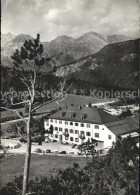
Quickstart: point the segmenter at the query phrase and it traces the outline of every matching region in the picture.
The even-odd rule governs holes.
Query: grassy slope
[[[31,179],[36,177],[37,176],[44,176],[55,175],[58,169],[64,169],[68,167],[73,165],[74,162],[78,163],[82,168],[85,164],[85,159],[83,158],[70,157],[66,157],[60,156],[62,157],[56,156],[45,156],[34,154],[32,156],[31,165],[31,169],[30,171],[31,175]],[[13,156],[1,162],[0,181],[0,186],[4,186],[7,182],[9,182],[14,179],[14,176],[18,176],[23,173],[24,160],[25,156],[23,155],[15,155],[17,156]]]

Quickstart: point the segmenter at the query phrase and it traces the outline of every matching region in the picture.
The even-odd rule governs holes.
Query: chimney
[[[78,107],[80,111],[82,108],[82,106],[80,105]]]
[[[69,107],[66,105],[63,107],[66,109]]]

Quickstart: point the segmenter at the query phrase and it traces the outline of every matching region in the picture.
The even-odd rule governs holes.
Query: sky
[[[120,34],[128,36],[132,36],[139,37],[140,9],[140,0],[2,0],[2,12],[1,10],[2,18],[1,26],[3,34],[10,33],[14,35],[23,34],[29,34],[35,38],[37,33],[40,33],[42,41],[50,41],[58,36],[65,35],[73,37],[78,37],[87,32],[93,31],[103,35],[107,35]]]

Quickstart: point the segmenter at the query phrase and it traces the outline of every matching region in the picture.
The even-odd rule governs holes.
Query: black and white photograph
[[[139,161],[140,99],[140,15],[140,0],[1,0],[1,62],[0,115],[0,195],[139,195]]]

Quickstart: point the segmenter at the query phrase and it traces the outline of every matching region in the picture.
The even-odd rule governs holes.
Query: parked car
[[[73,146],[75,144],[73,143],[69,143],[70,146]]]
[[[66,151],[62,151],[60,152],[58,153],[60,154],[66,154]]]
[[[14,149],[20,148],[21,146],[22,145],[18,143],[18,144],[14,146]]]
[[[74,152],[69,152],[69,154],[74,154]]]
[[[51,142],[57,142],[57,140],[51,140]]]
[[[43,142],[45,143],[49,143],[49,141],[47,140],[45,141]]]
[[[27,140],[23,138],[20,138],[19,140],[20,142],[27,143]]]
[[[75,149],[78,149],[80,147],[77,145],[76,144]]]
[[[71,148],[75,148],[77,145],[77,144],[75,144],[71,146],[73,147]]]
[[[65,145],[69,145],[69,143],[67,142],[61,142],[61,144]]]
[[[53,152],[58,154],[60,152],[58,150],[54,150]]]
[[[47,148],[46,153],[51,153],[51,151],[52,150],[48,149]]]
[[[57,140],[53,140],[53,142],[57,142]]]
[[[78,155],[82,155],[82,153],[81,152],[77,152]]]
[[[44,151],[39,148],[38,148],[33,152],[40,153],[44,153]]]

